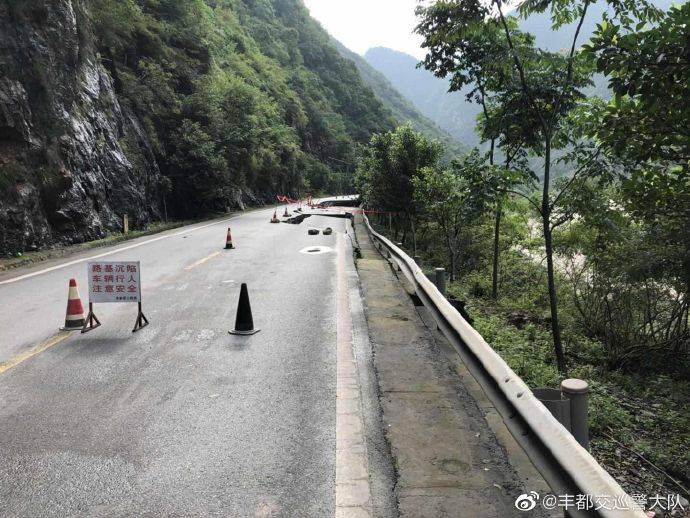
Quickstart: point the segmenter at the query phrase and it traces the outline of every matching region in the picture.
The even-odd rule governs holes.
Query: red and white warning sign
[[[89,303],[98,303],[141,302],[140,262],[88,262],[88,271]]]
[[[87,267],[89,294],[89,311],[81,333],[86,333],[100,326],[100,322],[93,309],[95,303],[138,303],[138,312],[133,333],[147,326],[149,322],[142,310],[142,305],[140,267],[140,262],[88,262]]]

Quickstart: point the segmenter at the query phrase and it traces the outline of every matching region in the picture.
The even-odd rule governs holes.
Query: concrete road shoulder
[[[355,222],[361,255],[357,263],[382,412],[382,423],[392,456],[396,477],[394,490],[399,516],[419,518],[446,516],[501,517],[525,516],[513,506],[517,497],[527,491],[547,492],[549,488],[509,433],[480,388],[434,326],[427,326],[423,308],[417,308],[386,260],[376,250],[361,222]],[[534,510],[529,516],[540,516]]]

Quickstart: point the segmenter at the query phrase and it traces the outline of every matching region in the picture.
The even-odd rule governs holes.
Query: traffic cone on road
[[[232,240],[231,230],[229,227],[227,231],[226,244],[225,249],[234,249],[235,247]]]
[[[285,208],[285,213],[284,211],[283,217],[290,217],[290,214],[289,214],[287,206]]]
[[[69,286],[67,308],[66,313],[65,326],[60,329],[68,331],[82,329],[85,323],[84,310],[75,279],[70,279]]]
[[[236,316],[235,328],[228,333],[235,335],[241,335],[245,336],[252,335],[260,331],[259,329],[255,329],[254,326],[251,307],[249,299],[247,284],[243,283],[241,286],[241,291]]]
[[[280,223],[280,221],[277,216],[277,208],[274,212],[274,214],[270,222],[271,223]]]

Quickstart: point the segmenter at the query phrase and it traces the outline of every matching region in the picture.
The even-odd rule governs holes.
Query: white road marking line
[[[208,227],[225,223],[233,218],[226,219],[207,224],[201,226],[167,235],[154,238],[149,240],[113,250],[100,254],[85,258],[80,259],[57,265],[45,269],[2,281],[0,281],[0,285],[9,284],[37,276],[77,264],[97,259],[142,246],[165,239],[195,232]]]
[[[338,234],[337,293],[337,381],[336,408],[336,507],[335,518],[373,516],[373,509],[369,479],[368,460],[362,415],[361,395],[358,372],[352,344],[352,325],[345,267],[346,254],[342,234]]]

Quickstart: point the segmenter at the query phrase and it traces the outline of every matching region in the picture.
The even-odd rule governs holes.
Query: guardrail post
[[[398,271],[402,271],[400,264],[396,261],[395,262],[396,270]],[[396,243],[396,246],[400,249],[402,250],[403,248],[403,243]]]
[[[587,382],[577,379],[566,379],[561,384],[561,390],[564,397],[570,400],[571,424],[572,433],[575,438],[585,449],[589,449],[588,410],[588,398],[589,388]]]
[[[541,401],[550,412],[568,431],[572,433],[571,412],[571,401],[563,396],[562,390],[548,388],[537,388],[532,391],[535,397]]]
[[[413,258],[414,262],[420,267],[422,266],[421,257],[416,255]]]
[[[440,293],[445,297],[446,295],[446,283],[445,268],[436,268],[435,271],[436,286]]]

